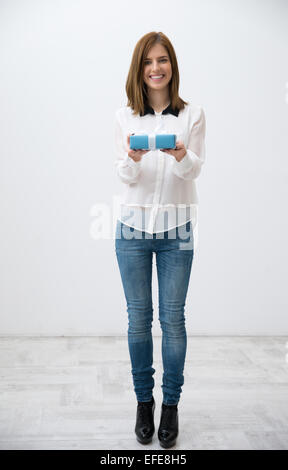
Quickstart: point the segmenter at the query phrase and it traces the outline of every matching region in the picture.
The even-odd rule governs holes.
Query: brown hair
[[[162,44],[166,49],[170,59],[172,71],[172,77],[169,83],[169,94],[172,108],[182,110],[187,103],[178,96],[179,82],[179,73],[177,59],[173,46],[167,36],[161,32],[151,32],[144,35],[137,43],[134,50],[128,75],[126,82],[126,92],[128,99],[127,106],[131,107],[133,111],[133,115],[144,113],[144,104],[147,103],[148,96],[147,91],[147,86],[143,79],[144,61],[151,47],[158,43]]]

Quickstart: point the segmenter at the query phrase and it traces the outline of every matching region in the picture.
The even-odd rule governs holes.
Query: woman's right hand
[[[135,149],[130,149],[130,135],[134,135],[130,133],[129,133],[127,137],[127,147],[126,149],[128,153],[128,156],[134,160],[136,162],[140,161],[145,153],[149,152],[149,150],[144,150],[140,149],[134,150]]]

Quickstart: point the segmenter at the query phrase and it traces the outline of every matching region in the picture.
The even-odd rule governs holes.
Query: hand
[[[127,144],[126,151],[128,152],[128,156],[134,160],[136,162],[140,161],[145,153],[149,152],[149,150],[144,150],[140,149],[134,150],[135,149],[130,149],[130,135],[132,135],[135,133],[129,133],[127,137]]]
[[[183,159],[187,152],[184,143],[181,141],[177,141],[176,144],[176,149],[159,149],[162,151],[169,154],[174,156],[175,159],[179,162]]]

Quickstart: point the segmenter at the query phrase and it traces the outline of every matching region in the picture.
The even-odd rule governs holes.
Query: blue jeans
[[[181,226],[159,234],[151,234],[134,229],[117,220],[115,239],[115,249],[124,291],[126,299],[129,324],[128,329],[128,342],[134,387],[137,399],[142,402],[151,400],[154,386],[153,350],[152,331],[153,312],[151,284],[152,280],[152,269],[153,251],[156,255],[159,299],[159,319],[162,331],[163,395],[163,403],[169,405],[178,403],[184,382],[183,374],[187,345],[184,310],[191,270],[194,248],[193,229],[190,221]]]

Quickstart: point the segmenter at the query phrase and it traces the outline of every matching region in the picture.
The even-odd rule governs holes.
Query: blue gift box
[[[130,135],[130,148],[133,149],[153,150],[158,149],[166,149],[170,148],[172,149],[176,148],[176,134],[150,134],[148,135]]]

